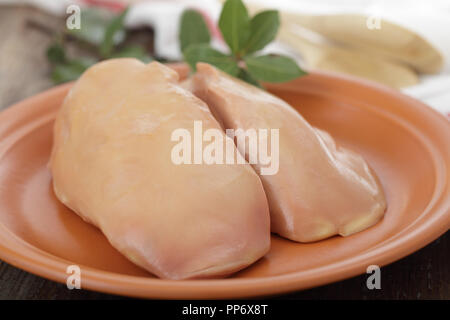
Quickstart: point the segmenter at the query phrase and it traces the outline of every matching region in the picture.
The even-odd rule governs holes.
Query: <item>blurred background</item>
[[[249,0],[244,2],[252,13],[269,7],[280,10],[282,22],[277,41],[266,48],[266,52],[287,54],[297,60],[301,66],[310,71],[318,70],[354,76],[383,84],[419,99],[446,116],[450,115],[450,0]],[[213,46],[225,51],[225,46],[216,25],[222,4],[221,0],[114,0],[0,0],[0,110],[60,83],[75,79],[88,67],[98,61],[112,57],[130,56],[146,61],[156,60],[164,62],[180,61],[182,57],[179,47],[178,34],[180,17],[185,8],[195,8],[204,16],[213,38]],[[449,240],[448,233],[425,248],[404,259],[383,268],[383,277],[389,285],[382,290],[369,291],[365,285],[366,275],[360,276],[333,284],[289,295],[282,298],[307,299],[448,299],[450,294],[448,260]],[[115,297],[98,293],[78,290],[70,291],[63,285],[34,276],[0,261],[0,298],[55,299],[78,299],[83,298],[110,299]],[[67,21],[77,11],[71,5],[81,7],[81,29],[68,30]]]
[[[267,47],[265,51],[290,55],[298,61],[306,70],[321,70],[346,74],[378,82],[417,98],[446,115],[450,115],[450,17],[450,1],[444,0],[281,0],[248,0],[244,2],[251,13],[267,8],[275,8],[280,11],[282,24],[276,41]],[[95,62],[107,58],[121,56],[133,56],[142,60],[179,61],[182,57],[179,47],[178,34],[180,16],[186,8],[197,8],[206,20],[213,38],[213,45],[224,51],[223,41],[216,25],[222,4],[221,0],[32,0],[0,0],[0,109],[59,83],[76,79],[82,71]],[[69,30],[66,23],[75,9],[70,5],[76,5],[81,8],[81,30]],[[115,35],[109,48],[104,48],[102,40],[111,24]]]

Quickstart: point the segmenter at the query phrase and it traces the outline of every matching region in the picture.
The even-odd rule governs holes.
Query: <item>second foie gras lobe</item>
[[[146,65],[134,59],[116,59],[97,64],[88,70],[76,83],[66,98],[57,117],[54,129],[54,142],[51,160],[54,190],[58,198],[87,221],[99,227],[113,246],[133,262],[162,278],[179,279],[224,276],[250,265],[266,253],[270,245],[270,226],[268,205],[260,179],[249,165],[174,164],[171,160],[171,151],[176,142],[171,141],[171,134],[178,128],[188,129],[192,137],[194,120],[202,121],[203,129],[221,129],[205,104],[191,93],[179,87],[176,71],[156,62]]]
[[[338,234],[346,236],[370,227],[380,220],[385,212],[386,204],[383,191],[377,179],[363,158],[359,155],[336,145],[332,137],[325,132],[314,128],[296,111],[287,103],[265,91],[230,76],[208,64],[198,63],[197,72],[193,77],[192,90],[196,95],[207,103],[214,114],[225,129],[279,129],[279,171],[273,175],[260,175],[268,198],[271,215],[271,231],[292,240],[302,242],[317,241]],[[259,174],[262,166],[257,162],[254,167]]]

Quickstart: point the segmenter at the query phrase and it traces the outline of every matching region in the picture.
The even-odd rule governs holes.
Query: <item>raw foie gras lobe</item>
[[[330,135],[312,127],[287,103],[264,91],[226,74],[207,64],[199,63],[192,84],[193,92],[208,104],[214,114],[226,129],[279,129],[279,171],[274,175],[260,175],[268,198],[271,214],[271,227],[272,231],[292,240],[303,242],[317,241],[338,234],[346,236],[370,227],[383,217],[386,205],[383,191],[377,179],[362,157],[348,150],[338,147]],[[255,164],[255,169],[259,174],[261,165]]]
[[[266,253],[270,245],[270,228],[268,204],[260,179],[250,165],[172,164],[171,149],[177,142],[170,141],[173,130],[180,128],[188,129],[193,137],[193,120],[202,120],[203,130],[220,127],[205,104],[191,93],[179,87],[176,72],[156,62],[145,65],[133,59],[117,59],[100,63],[89,69],[78,81],[67,96],[57,117],[54,129],[54,143],[51,160],[54,190],[58,198],[82,217],[100,228],[113,246],[133,262],[160,277],[174,279],[223,276],[250,265]]]

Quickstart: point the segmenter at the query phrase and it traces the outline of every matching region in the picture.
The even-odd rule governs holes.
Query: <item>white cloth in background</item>
[[[359,13],[370,15],[375,15],[403,26],[416,32],[431,42],[435,47],[441,51],[445,59],[445,68],[439,75],[433,75],[421,76],[421,82],[417,85],[401,90],[405,93],[418,99],[450,117],[450,1],[444,0],[339,0],[248,0],[262,6],[308,14]],[[183,10],[188,7],[198,8],[215,22],[218,18],[222,4],[220,0],[149,0],[147,1],[134,1],[126,20],[126,26],[132,28],[144,25],[149,25],[155,29],[155,50],[157,55],[172,60],[180,60],[181,56],[178,45],[178,35],[179,19]],[[87,0],[0,0],[0,4],[27,3],[41,8],[56,14],[65,14],[65,10],[69,4],[84,4]],[[267,51],[286,54],[299,58],[296,54],[285,45],[275,43],[268,46]],[[212,44],[219,48],[223,47],[222,43],[216,39]]]
[[[441,73],[436,75],[424,75],[420,77],[420,83],[414,86],[403,89],[403,93],[410,95],[450,117],[450,1],[446,0],[344,0],[337,1],[331,0],[252,0],[259,4],[263,4],[268,7],[275,7],[281,10],[310,14],[357,13],[383,18],[413,31],[425,38],[443,54],[446,63]]]

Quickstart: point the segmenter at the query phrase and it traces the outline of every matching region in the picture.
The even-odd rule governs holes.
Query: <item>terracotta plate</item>
[[[157,298],[234,298],[275,294],[312,287],[364,273],[370,264],[384,265],[401,258],[424,246],[449,229],[450,221],[450,122],[423,104],[389,89],[370,83],[328,74],[314,73],[290,83],[270,86],[270,90],[293,105],[314,125],[328,131],[343,145],[363,154],[380,178],[387,196],[388,208],[384,219],[372,228],[346,238],[337,237],[311,244],[296,243],[274,236],[270,252],[257,263],[227,279],[179,281],[160,280],[132,264],[113,248],[99,230],[83,221],[75,214],[58,202],[51,188],[51,177],[47,164],[52,143],[52,125],[55,114],[71,84],[60,86],[18,104],[0,113],[0,258],[15,266],[44,277],[65,283],[67,278],[66,267],[75,264],[81,266],[81,284],[83,288],[124,295]]]

